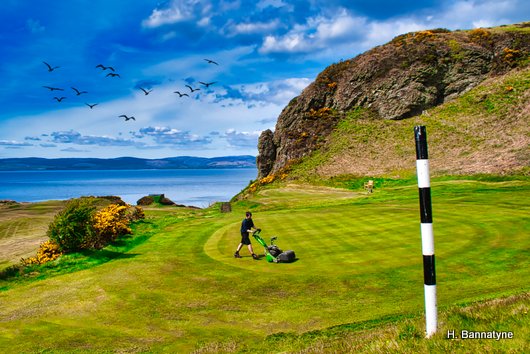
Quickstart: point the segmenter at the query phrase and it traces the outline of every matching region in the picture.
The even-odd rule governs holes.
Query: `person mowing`
[[[247,245],[249,251],[254,259],[257,260],[258,256],[254,253],[250,239],[250,234],[254,228],[255,231],[256,229],[252,219],[252,213],[247,211],[245,219],[243,219],[241,226],[241,241],[238,246],[234,255],[235,258],[242,258],[239,253],[243,245]]]

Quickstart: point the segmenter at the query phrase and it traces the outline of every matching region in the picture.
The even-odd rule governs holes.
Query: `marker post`
[[[413,129],[415,133],[416,153],[417,177],[418,181],[421,227],[422,248],[424,275],[425,309],[426,317],[426,337],[428,338],[436,332],[437,328],[437,306],[436,283],[434,245],[430,184],[429,167],[426,130],[425,126],[417,126]]]

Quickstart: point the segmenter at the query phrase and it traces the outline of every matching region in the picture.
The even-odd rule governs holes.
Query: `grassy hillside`
[[[306,180],[316,180],[351,174],[359,176],[385,177],[409,177],[415,174],[415,150],[413,130],[414,125],[425,125],[427,129],[431,172],[437,175],[452,174],[489,173],[506,174],[519,173],[528,174],[530,163],[530,68],[514,70],[506,75],[492,78],[487,80],[461,97],[425,112],[420,116],[398,121],[376,119],[369,110],[360,108],[349,112],[318,151],[291,167],[291,178]]]
[[[292,184],[281,188],[262,188],[250,199],[234,203],[232,213],[222,214],[215,208],[196,210],[177,208],[154,208],[147,210],[148,220],[135,225],[135,236],[105,250],[106,258],[90,253],[61,258],[45,268],[37,268],[27,276],[0,280],[0,349],[4,352],[242,352],[453,351],[524,351],[529,333],[528,300],[530,211],[530,183],[528,179],[483,180],[439,178],[433,180],[433,205],[440,317],[440,332],[431,340],[423,339],[423,278],[417,190],[414,181],[381,181],[373,194],[367,194],[360,189],[339,189]],[[277,234],[280,248],[295,250],[299,260],[291,264],[271,264],[262,259],[254,262],[243,249],[243,259],[233,259],[233,252],[239,241],[238,230],[244,211],[253,210],[255,222],[266,239]],[[514,340],[449,341],[445,339],[444,330],[513,330]]]
[[[0,204],[0,270],[5,267],[13,263],[17,262],[22,258],[26,258],[33,255],[41,242],[47,240],[46,232],[50,221],[52,220],[54,214],[64,206],[64,202],[60,201],[51,201],[40,203],[30,204],[10,203],[8,202]]]

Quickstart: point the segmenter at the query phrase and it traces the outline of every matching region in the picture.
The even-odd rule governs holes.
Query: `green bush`
[[[74,252],[86,248],[88,243],[94,238],[95,232],[93,225],[93,216],[96,209],[95,198],[81,198],[69,200],[64,209],[57,214],[52,222],[49,226],[47,234],[50,239],[60,246],[61,251],[68,252]]]

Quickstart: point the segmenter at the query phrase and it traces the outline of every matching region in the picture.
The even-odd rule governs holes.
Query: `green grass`
[[[528,173],[529,150],[528,144],[530,117],[527,111],[530,86],[530,69],[526,67],[512,71],[504,75],[491,78],[457,98],[426,111],[421,115],[409,119],[394,121],[377,118],[377,114],[365,108],[357,108],[349,112],[344,112],[345,117],[327,138],[325,144],[291,167],[292,171],[289,178],[295,178],[312,183],[321,183],[323,179],[335,178],[347,173],[370,177],[406,179],[415,176],[415,161],[414,126],[423,124],[427,128],[431,174],[435,176],[443,176],[449,174],[469,175],[477,171],[499,174],[514,170],[518,173]],[[511,165],[505,165],[506,161],[512,161]]]
[[[33,256],[40,243],[46,240],[46,231],[55,213],[63,207],[64,202],[60,201],[51,201],[47,202],[28,204],[17,204],[0,205],[0,270],[10,264],[17,262],[22,258]]]
[[[106,250],[114,255],[94,264],[87,264],[89,258],[75,260],[79,268],[72,272],[45,273],[42,279],[2,281],[5,291],[0,291],[0,350],[4,352],[240,352],[329,352],[506,351],[523,352],[530,322],[527,315],[530,272],[530,205],[530,184],[527,179],[489,178],[460,179],[441,178],[432,182],[434,225],[441,332],[429,340],[424,339],[423,298],[423,275],[416,182],[383,180],[371,195],[358,188],[347,190],[291,184],[278,189],[266,188],[250,200],[233,204],[233,213],[222,214],[216,209],[193,210],[177,208],[151,208],[145,223],[136,226],[135,239]],[[244,248],[241,259],[233,259],[233,252],[239,241],[239,226],[245,210],[251,206],[265,240],[276,234],[280,248],[295,250],[299,260],[291,264],[275,264],[252,260]],[[513,341],[451,341],[444,339],[443,331],[448,330],[514,330],[516,337]],[[480,305],[474,302],[506,297],[506,299]]]

